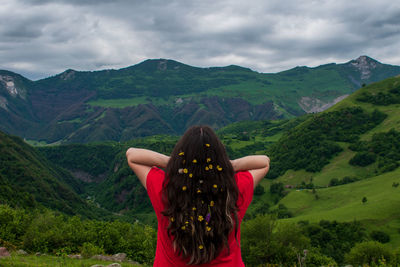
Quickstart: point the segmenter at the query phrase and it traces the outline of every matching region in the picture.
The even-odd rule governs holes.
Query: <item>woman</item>
[[[185,266],[190,265],[213,266],[244,266],[241,256],[240,247],[240,224],[252,199],[254,188],[268,172],[270,159],[266,156],[260,155],[249,156],[230,161],[223,145],[212,129],[207,126],[193,126],[185,132],[176,145],[170,157],[150,150],[135,148],[129,148],[126,153],[128,163],[146,189],[157,216],[158,224],[157,245],[154,266]],[[159,168],[165,168],[165,172]]]

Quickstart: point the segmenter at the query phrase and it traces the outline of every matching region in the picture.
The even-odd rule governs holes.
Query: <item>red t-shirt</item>
[[[187,266],[186,262],[180,256],[175,254],[173,249],[171,240],[168,236],[167,229],[169,222],[168,218],[161,213],[164,209],[164,205],[161,199],[163,180],[164,182],[165,173],[163,170],[153,167],[148,174],[146,183],[147,191],[154,209],[156,213],[158,222],[157,239],[157,245],[154,266],[161,267],[166,267],[170,266],[177,267],[185,267]],[[231,232],[228,238],[228,243],[230,247],[230,254],[228,254],[226,249],[221,252],[220,255],[208,264],[198,265],[203,267],[210,266],[216,266],[243,267],[244,265],[241,255],[240,244],[240,224],[244,216],[246,211],[252,200],[253,195],[254,183],[252,175],[247,171],[243,172],[239,172],[235,174],[235,179],[237,183],[239,191],[239,197],[237,203],[239,224],[237,236],[237,243],[234,235],[234,231]]]

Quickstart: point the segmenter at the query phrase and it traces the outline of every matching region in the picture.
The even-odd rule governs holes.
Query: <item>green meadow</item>
[[[106,266],[115,262],[95,260],[96,259],[73,259],[66,256],[59,256],[43,255],[39,256],[31,255],[19,255],[12,253],[13,254],[9,257],[0,258],[0,266],[9,267],[66,267],[64,266],[73,267],[89,267],[95,265],[101,265]],[[147,265],[136,264],[132,263],[121,262],[117,262],[123,267],[127,267],[140,266],[146,267]]]
[[[143,96],[141,97],[128,98],[116,99],[100,99],[89,101],[88,104],[92,106],[108,107],[115,108],[122,108],[132,106],[136,106],[140,104],[145,104],[149,102],[148,97]]]
[[[292,221],[304,221],[317,222],[321,220],[351,221],[355,220],[365,222],[369,230],[380,230],[389,233],[391,237],[391,245],[395,247],[400,246],[400,188],[392,187],[393,183],[400,182],[400,171],[395,171],[356,182],[344,185],[318,189],[314,191],[309,189],[297,190],[291,190],[289,194],[279,202],[285,205],[294,214],[294,218],[287,220]],[[367,200],[364,204],[362,200],[365,196]]]

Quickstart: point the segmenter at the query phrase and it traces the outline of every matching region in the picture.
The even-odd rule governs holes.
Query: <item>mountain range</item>
[[[18,74],[4,70],[0,70],[0,130],[23,138],[29,141],[39,141],[47,144],[74,143],[83,143],[108,140],[121,141],[157,134],[180,134],[188,127],[195,124],[208,124],[218,129],[233,122],[248,120],[272,120],[296,117],[303,114],[323,111],[364,85],[400,74],[400,67],[384,64],[366,56],[361,56],[357,59],[341,64],[332,63],[312,68],[306,67],[298,67],[274,74],[260,73],[238,66],[203,68],[192,67],[175,61],[162,59],[148,60],[133,66],[117,70],[87,71],[68,70],[55,76],[36,81],[32,81]]]

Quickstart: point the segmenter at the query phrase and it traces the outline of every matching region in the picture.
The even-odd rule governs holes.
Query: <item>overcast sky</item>
[[[367,55],[383,63],[400,65],[400,1],[387,0],[235,0],[53,0],[0,0],[0,68],[14,71],[34,80],[56,74],[70,68],[77,70],[95,70],[126,67],[150,58],[162,58],[173,59],[189,65],[201,67],[235,65],[251,68],[256,71],[270,73],[304,65],[312,67],[331,62],[343,63],[362,55]]]

